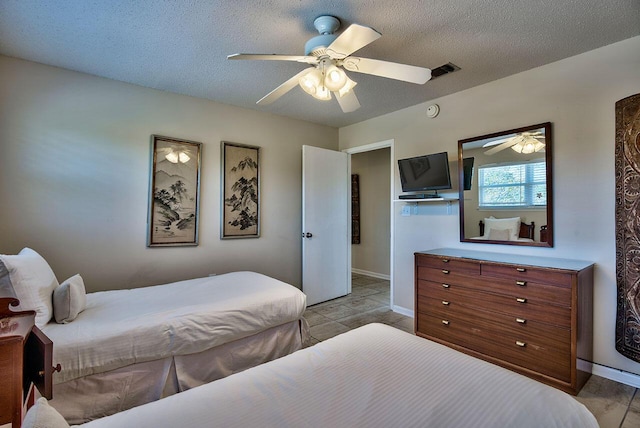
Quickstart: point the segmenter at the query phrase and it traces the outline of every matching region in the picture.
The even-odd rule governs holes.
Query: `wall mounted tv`
[[[418,192],[435,190],[437,195],[437,190],[451,188],[451,183],[447,151],[433,154],[398,160],[398,162],[401,184],[403,192]]]

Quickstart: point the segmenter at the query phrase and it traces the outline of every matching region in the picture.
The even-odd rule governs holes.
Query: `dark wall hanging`
[[[617,290],[616,348],[621,354],[635,361],[640,362],[640,203],[640,93],[621,100],[615,104],[616,130],[615,161],[616,207],[616,268]]]
[[[356,174],[351,174],[351,187],[352,209],[352,244],[360,244],[360,206],[359,183],[359,176]]]
[[[260,234],[260,147],[222,141],[221,146],[221,159],[222,163],[221,192],[222,197],[221,206],[221,239],[250,238],[258,238]]]

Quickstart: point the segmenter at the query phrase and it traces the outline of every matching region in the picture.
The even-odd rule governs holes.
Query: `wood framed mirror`
[[[553,247],[552,135],[551,122],[524,127],[461,140],[458,141],[460,233],[460,242],[547,247]]]

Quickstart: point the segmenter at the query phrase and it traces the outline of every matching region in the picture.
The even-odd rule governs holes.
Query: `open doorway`
[[[351,256],[352,294],[367,293],[376,289],[378,298],[382,296],[380,292],[383,287],[388,287],[384,291],[390,308],[393,308],[392,259],[392,201],[393,179],[392,169],[393,157],[393,140],[346,150],[350,155],[350,170],[352,181],[352,235]]]

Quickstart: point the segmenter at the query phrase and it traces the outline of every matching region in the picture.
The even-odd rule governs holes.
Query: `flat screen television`
[[[401,184],[403,192],[418,192],[435,190],[437,195],[437,190],[451,188],[451,183],[447,151],[433,154],[398,160],[398,162]]]

